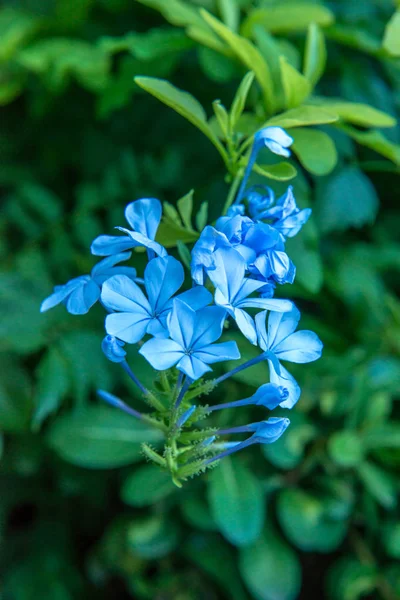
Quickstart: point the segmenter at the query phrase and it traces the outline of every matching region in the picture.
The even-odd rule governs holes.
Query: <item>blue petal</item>
[[[197,311],[193,335],[191,343],[191,347],[195,350],[199,350],[204,346],[212,343],[219,339],[222,333],[224,323],[226,315],[226,311],[222,308],[215,306],[209,306]]]
[[[189,307],[186,303],[176,298],[173,302],[173,307],[171,312],[168,317],[167,323],[169,332],[172,339],[176,342],[183,348],[190,349],[193,334],[195,330],[196,320],[196,312]]]
[[[293,215],[287,217],[274,223],[274,227],[280,231],[284,236],[290,238],[295,236],[300,231],[302,227],[308,220],[311,215],[312,211],[310,208],[307,208]]]
[[[100,235],[92,242],[91,249],[91,254],[99,256],[107,256],[120,253],[133,248],[140,245],[130,237],[124,236],[120,236]]]
[[[255,432],[251,438],[253,442],[265,444],[273,443],[278,440],[288,427],[290,423],[290,419],[284,418],[271,417],[266,421],[259,423],[251,424],[250,427],[254,428]]]
[[[177,368],[188,376],[191,380],[196,380],[203,376],[205,372],[211,371],[211,368],[206,365],[202,360],[193,355],[186,355],[177,363]]]
[[[78,287],[83,286],[88,280],[89,276],[81,276],[72,280],[61,286],[55,286],[54,291],[51,295],[44,300],[41,305],[40,312],[44,312],[54,307],[64,301],[71,292]]]
[[[139,286],[126,276],[122,275],[116,275],[107,280],[103,285],[102,289],[101,298],[104,305],[109,309],[119,311],[141,313],[142,315],[151,316],[152,312],[148,301]]]
[[[184,355],[184,353],[180,345],[174,341],[169,339],[153,338],[143,344],[139,352],[139,353],[144,356],[149,363],[157,370],[164,370],[169,368],[176,364]]]
[[[266,324],[267,310],[261,312],[256,315],[255,320],[257,334],[258,340],[258,344],[263,351],[267,351],[269,347],[268,344],[268,337],[266,329]]]
[[[323,345],[321,341],[314,332],[303,330],[294,333],[285,338],[279,344],[275,346],[274,351],[280,360],[285,360],[296,363],[307,363],[317,360],[321,356]]]
[[[240,289],[236,295],[234,299],[233,304],[237,306],[243,300],[249,296],[249,295],[263,287],[265,284],[265,282],[249,278],[245,278],[242,283]]]
[[[267,252],[268,254],[270,265],[272,275],[277,282],[281,284],[288,283],[293,283],[295,276],[295,268],[292,262],[286,253],[282,251],[272,250]]]
[[[257,345],[257,335],[254,320],[247,312],[239,308],[234,308],[234,317],[239,329],[243,334],[253,345]]]
[[[181,286],[184,280],[184,271],[183,267],[179,261],[169,256],[164,258],[156,258],[151,260],[148,264],[145,270],[145,286],[150,304],[154,312],[159,313],[168,301]]]
[[[259,308],[263,309],[282,313],[283,312],[288,312],[292,309],[293,303],[289,300],[265,298],[246,298],[236,305],[242,308],[246,307],[251,308]]]
[[[272,361],[268,359],[268,363],[270,372],[270,377],[271,383],[275,383],[276,385],[284,387],[288,390],[288,395],[287,399],[280,403],[280,407],[290,409],[295,405],[300,397],[301,393],[301,389],[292,375],[287,371],[283,365],[280,365],[280,374],[278,374]]]
[[[232,247],[225,235],[211,226],[206,226],[202,232],[199,239],[194,246],[192,250],[192,260],[191,265],[192,277],[198,285],[203,285],[204,281],[204,270],[208,271],[214,268],[214,259],[213,254],[216,249],[220,247]]]
[[[240,289],[243,282],[246,266],[246,264],[242,256],[233,249],[224,249],[220,248],[214,253],[215,269],[209,272],[209,276],[215,287],[220,290],[230,304]]]
[[[288,398],[288,392],[286,388],[277,385],[273,383],[267,383],[263,384],[251,398],[252,402],[256,405],[263,406],[271,410],[275,409],[278,406],[285,400]]]
[[[115,266],[119,262],[127,260],[131,257],[131,252],[125,252],[109,256],[101,261],[92,268],[91,275],[98,285],[100,286],[108,279],[114,275],[123,274],[134,280],[137,274],[135,269],[133,267],[121,266]]]
[[[281,127],[270,126],[258,131],[255,135],[255,144],[263,144],[270,149],[273,153],[287,157],[290,156],[290,151],[286,150],[293,142],[293,140]]]
[[[167,253],[166,249],[161,245],[141,233],[133,231],[127,229],[122,227],[117,227],[115,228],[125,233],[134,241],[136,246],[141,246],[154,251],[158,255],[162,257],[166,257]]]
[[[286,337],[290,335],[296,330],[300,317],[300,312],[293,303],[291,311],[284,313],[271,312],[268,321],[268,348],[275,351],[275,347],[283,341]]]
[[[90,278],[85,284],[74,289],[66,299],[65,302],[68,312],[75,315],[82,314],[86,314],[92,306],[96,303],[100,296],[100,287]]]
[[[177,298],[189,305],[192,309],[196,311],[206,307],[212,302],[212,294],[203,286],[199,285],[194,287],[189,290],[178,295]]]
[[[199,350],[195,350],[194,356],[195,356],[204,362],[211,364],[227,360],[235,360],[240,358],[240,353],[237,346],[236,342],[232,341],[225,342],[204,346]]]
[[[155,240],[156,233],[161,220],[162,208],[160,201],[154,198],[142,198],[127,205],[125,212],[125,217],[129,224],[135,231],[140,233],[151,240]]]
[[[117,337],[125,342],[132,344],[138,342],[144,337],[151,319],[146,313],[140,312],[123,312],[110,314],[106,318],[105,325],[107,333]]]

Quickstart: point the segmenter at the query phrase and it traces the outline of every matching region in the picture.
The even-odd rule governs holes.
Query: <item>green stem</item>
[[[161,384],[164,390],[164,391],[169,393],[171,390],[171,388],[166,371],[161,371],[160,374],[160,378]]]
[[[162,413],[164,413],[166,409],[164,405],[162,403],[152,392],[148,391],[144,395],[148,402],[153,408]]]
[[[243,176],[243,169],[240,167],[231,185],[225,204],[222,211],[222,215],[226,215],[227,211],[234,201],[241,181]]]

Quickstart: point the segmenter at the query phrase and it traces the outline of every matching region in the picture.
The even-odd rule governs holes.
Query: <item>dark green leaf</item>
[[[170,473],[154,465],[144,465],[137,470],[125,479],[121,491],[122,500],[127,504],[138,507],[149,506],[163,499],[174,492],[177,489],[172,482]]]

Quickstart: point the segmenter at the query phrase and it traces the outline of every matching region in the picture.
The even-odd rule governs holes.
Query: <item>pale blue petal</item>
[[[192,336],[191,347],[195,350],[200,349],[204,346],[212,343],[219,339],[222,333],[226,312],[223,308],[215,306],[209,306],[197,311],[193,338]]]
[[[125,360],[126,352],[123,348],[124,342],[120,341],[114,336],[110,335],[106,335],[102,341],[101,347],[106,357],[111,361],[116,363],[121,362]]]
[[[88,280],[89,276],[81,276],[72,280],[61,286],[55,286],[54,291],[51,295],[44,300],[41,305],[40,312],[44,312],[54,307],[64,301],[71,292],[75,289],[79,287],[84,285]]]
[[[276,281],[281,284],[286,283],[293,283],[295,276],[295,268],[292,262],[286,253],[282,251],[272,250],[268,252],[270,264],[271,271]]]
[[[168,330],[166,326],[166,319],[161,320],[160,318],[152,318],[149,322],[147,329],[147,333],[155,337],[169,337]]]
[[[125,217],[129,224],[135,231],[140,233],[151,240],[154,240],[156,235],[157,229],[161,220],[162,208],[160,201],[154,198],[142,198],[127,205],[125,212]]]
[[[108,334],[117,337],[125,342],[132,344],[141,340],[145,334],[150,321],[150,317],[142,312],[122,312],[120,313],[112,313],[106,317],[105,327]]]
[[[103,285],[102,289],[101,298],[103,303],[108,309],[117,311],[141,313],[150,317],[152,311],[149,303],[139,286],[130,279],[124,275],[116,275],[107,280]]]
[[[205,364],[202,360],[193,355],[186,355],[177,363],[177,368],[188,376],[191,380],[196,380],[203,376],[207,372],[213,370]]]
[[[263,351],[268,350],[268,337],[266,329],[266,322],[267,312],[266,310],[257,314],[255,318],[256,328],[258,340],[258,344]]]
[[[251,424],[249,427],[256,431],[251,438],[252,442],[267,444],[273,443],[280,438],[290,424],[290,420],[286,418],[270,417],[268,420],[260,423]]]
[[[289,300],[278,299],[264,298],[248,298],[241,301],[237,306],[239,307],[258,308],[282,313],[283,312],[289,312],[294,304]]]
[[[240,289],[236,295],[233,302],[234,305],[239,305],[240,301],[248,297],[249,295],[263,287],[265,284],[265,282],[249,278],[245,278],[243,281]]]
[[[183,348],[190,348],[193,334],[196,327],[196,312],[189,307],[186,303],[174,298],[172,310],[168,317],[167,323],[169,332],[172,339],[176,342]]]
[[[298,331],[290,335],[274,347],[274,351],[280,360],[285,360],[296,363],[307,363],[317,360],[321,356],[323,345],[321,341],[315,333],[311,331],[304,330],[302,331]]]
[[[194,355],[201,360],[206,363],[212,364],[218,362],[229,360],[235,360],[240,358],[240,353],[237,346],[236,342],[232,341],[225,342],[204,346],[199,350],[195,351]]]
[[[233,249],[220,248],[214,254],[214,259],[215,269],[209,272],[209,276],[215,287],[220,290],[227,299],[231,303],[240,289],[245,275],[246,264],[242,256]]]
[[[212,295],[204,286],[198,285],[178,295],[177,298],[189,305],[192,309],[196,311],[206,307],[212,302]]]
[[[163,258],[155,258],[150,261],[146,267],[144,277],[146,290],[150,304],[154,312],[159,313],[170,299],[181,286],[184,280],[184,269],[180,262],[171,256]]]
[[[149,238],[138,232],[132,231],[122,227],[117,227],[115,228],[125,233],[135,242],[135,246],[142,246],[154,251],[158,255],[162,257],[167,257],[167,251],[163,246]]]
[[[184,355],[184,353],[180,345],[174,341],[169,339],[153,338],[143,344],[139,352],[139,353],[144,356],[149,363],[157,370],[164,370],[169,368],[176,364]]]
[[[91,254],[98,256],[107,256],[120,253],[133,248],[140,245],[131,238],[126,236],[120,236],[100,235],[92,242],[91,249]]]
[[[117,254],[109,256],[103,259],[93,267],[91,273],[92,279],[99,275],[105,272],[109,272],[112,267],[121,262],[128,260],[131,256],[132,252],[122,252]]]
[[[280,374],[277,373],[273,363],[269,359],[268,362],[270,373],[270,379],[271,383],[275,383],[279,386],[285,387],[288,391],[288,398],[280,404],[281,407],[290,409],[295,405],[300,397],[301,393],[301,389],[292,375],[287,371],[283,365],[280,365]]]
[[[286,388],[277,385],[273,383],[267,383],[260,386],[256,392],[251,398],[253,404],[266,407],[267,409],[272,410],[279,406],[282,402],[288,398],[288,392]]]
[[[302,227],[308,220],[311,215],[312,211],[310,208],[307,208],[293,215],[289,216],[274,223],[274,227],[278,229],[284,236],[290,238],[295,236],[300,231]]]
[[[243,334],[253,345],[257,345],[257,335],[254,320],[247,312],[239,308],[234,308],[234,317],[239,329]]]
[[[300,312],[293,303],[292,308],[290,312],[284,313],[271,312],[268,321],[268,348],[273,349],[288,336],[294,332],[297,327],[300,317]]]
[[[96,303],[100,296],[100,287],[91,279],[83,285],[78,287],[72,291],[70,295],[66,298],[65,302],[68,312],[75,315],[82,314],[86,314],[92,306]]]
[[[293,142],[293,140],[282,128],[274,126],[266,127],[255,134],[255,143],[262,143],[272,151],[273,153],[287,157],[290,156],[290,151],[286,150]]]

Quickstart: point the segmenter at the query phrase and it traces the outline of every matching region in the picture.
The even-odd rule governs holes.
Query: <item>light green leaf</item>
[[[366,462],[357,467],[357,472],[360,478],[368,492],[373,497],[385,508],[389,510],[394,508],[397,503],[397,493],[395,480],[381,468],[370,462]]]
[[[243,36],[251,37],[253,28],[256,24],[261,24],[270,32],[279,34],[306,30],[311,23],[315,23],[323,27],[330,25],[334,22],[334,14],[326,7],[310,2],[286,2],[283,4],[278,4],[265,8],[261,8],[252,10],[244,21],[241,28],[241,32]]]
[[[337,100],[323,99],[319,97],[313,101],[318,105],[338,115],[343,120],[350,123],[364,127],[377,127],[381,128],[388,127],[392,127],[396,125],[396,119],[390,115],[366,104]]]
[[[68,392],[70,385],[70,381],[67,362],[58,349],[53,346],[45,355],[42,359],[37,370],[38,382],[35,398],[35,403],[36,407],[33,417],[33,425],[39,427],[46,417],[56,411],[59,407],[62,400]]]
[[[193,25],[204,28],[204,23],[199,15],[198,10],[193,6],[188,5],[187,2],[180,0],[168,0],[168,3],[163,0],[136,0],[140,3],[155,9],[159,11],[164,17],[168,21],[173,25],[186,27],[187,26]]]
[[[196,223],[197,231],[201,232],[207,224],[208,214],[208,204],[207,202],[203,202],[200,207],[195,219]]]
[[[210,474],[208,491],[208,495],[212,514],[222,534],[233,544],[240,546],[246,545],[257,539],[263,527],[265,510],[263,490],[255,476],[237,460],[224,459],[218,467]]]
[[[324,512],[324,502],[319,500],[299,489],[286,489],[279,493],[277,504],[277,515],[281,526],[288,539],[299,548],[304,551],[331,552],[339,546],[346,534],[348,525],[346,521],[329,519]]]
[[[213,101],[213,108],[218,125],[220,130],[218,135],[223,139],[227,139],[229,135],[229,116],[225,108],[219,100]],[[211,127],[213,126],[210,122]]]
[[[391,55],[396,57],[400,56],[400,10],[397,10],[392,16],[386,26],[383,41],[383,48]]]
[[[166,248],[175,247],[179,240],[185,243],[191,243],[196,241],[199,237],[199,233],[193,230],[189,230],[170,221],[163,220],[160,225],[157,231],[156,240]]]
[[[346,167],[329,178],[319,192],[315,212],[322,232],[335,231],[342,231],[352,227],[359,227],[374,222],[379,206],[379,200],[375,189],[366,175],[360,170],[354,167]]]
[[[281,55],[280,60],[282,83],[285,96],[285,103],[287,108],[294,108],[303,103],[310,94],[312,90],[312,87],[309,81],[303,75],[287,62],[288,61]]]
[[[391,421],[391,422],[378,425],[369,428],[363,432],[362,437],[364,445],[368,450],[375,450],[381,448],[400,448],[400,421]]]
[[[293,550],[274,533],[272,526],[268,525],[263,534],[255,543],[241,550],[239,558],[239,568],[244,581],[255,600],[296,600],[300,591],[301,583],[301,567],[296,555]]]
[[[292,147],[300,162],[308,171],[316,175],[326,175],[330,173],[336,165],[338,157],[335,145],[329,135],[321,131],[308,128],[296,128],[293,132],[289,131],[294,140]]]
[[[11,8],[4,7],[0,9],[0,35],[1,39],[0,52],[0,62],[5,62],[11,59],[22,45],[27,41],[38,28],[40,24],[40,20],[36,18],[27,12],[20,12]]]
[[[315,86],[321,77],[325,70],[327,56],[324,36],[317,24],[313,23],[309,25],[307,36],[304,59],[303,73],[313,86]]]
[[[244,77],[235,95],[230,111],[230,121],[232,130],[234,131],[237,123],[243,112],[248,95],[252,84],[254,80],[255,74],[250,70]]]
[[[317,125],[333,123],[337,121],[339,117],[334,112],[321,107],[304,105],[299,107],[289,110],[275,116],[268,120],[264,126],[279,126],[286,129],[311,125]]]
[[[148,77],[135,77],[135,81],[140,87],[177,112],[189,121],[206,135],[221,153],[221,146],[215,135],[207,122],[205,111],[199,102],[190,94],[177,88],[168,82],[164,80]]]
[[[78,466],[95,469],[112,468],[123,466],[138,461],[141,456],[141,446],[143,442],[153,444],[161,441],[162,435],[159,430],[149,427],[117,410],[101,406],[90,406],[75,412],[66,414],[58,418],[49,430],[47,439],[50,446],[65,460]]]
[[[360,131],[349,126],[342,125],[338,125],[338,127],[358,143],[371,149],[392,161],[396,165],[400,166],[400,145],[390,141],[379,131],[374,130],[368,131]]]
[[[166,471],[154,465],[149,464],[141,467],[124,480],[121,491],[121,498],[126,504],[138,507],[148,506],[152,505],[168,496],[174,492],[176,488],[172,482],[170,474]]]
[[[233,31],[237,31],[239,26],[240,18],[240,7],[237,0],[217,0],[219,11],[221,15],[223,21],[227,27]]]
[[[271,179],[279,181],[287,181],[293,179],[297,175],[297,171],[295,167],[290,163],[286,162],[283,162],[272,165],[262,165],[254,164],[253,170],[257,173]]]
[[[361,563],[356,559],[351,556],[344,556],[337,562],[329,572],[328,583],[329,597],[333,600],[360,600],[372,594],[376,587],[378,582],[379,576],[375,565]]]
[[[328,445],[328,450],[331,457],[337,465],[347,468],[352,467],[356,467],[364,460],[364,448],[362,440],[357,434],[356,432],[343,430],[335,433],[329,440]]]
[[[178,240],[176,244],[179,256],[181,261],[186,267],[190,272],[191,266],[191,254],[189,250],[185,244],[180,240]]]
[[[265,103],[267,110],[273,112],[274,103],[273,96],[273,85],[269,68],[263,57],[255,46],[249,41],[237,34],[233,32],[217,19],[205,10],[200,11],[204,19],[212,28],[228,45],[232,51],[246,67],[253,71],[262,90]]]
[[[185,225],[187,229],[192,230],[191,218],[193,209],[193,198],[194,190],[192,189],[184,196],[177,201],[177,206],[184,225]]]

